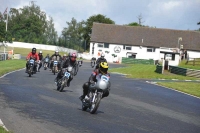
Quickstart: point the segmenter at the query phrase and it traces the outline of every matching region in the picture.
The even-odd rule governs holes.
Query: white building
[[[93,23],[91,38],[90,49],[90,56],[98,58],[102,52],[105,53],[105,56],[108,62],[117,62],[122,63],[122,57],[125,57],[139,59],[146,59],[161,60],[162,58],[169,61],[169,65],[178,65],[180,58],[180,53],[179,48],[183,47],[182,50],[186,50],[190,58],[200,58],[200,32],[190,31],[176,30],[162,29],[142,27],[127,26],[123,26],[110,24]]]

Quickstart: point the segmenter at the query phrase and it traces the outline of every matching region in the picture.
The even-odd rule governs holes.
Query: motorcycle
[[[110,87],[110,81],[109,77],[108,77],[104,75],[98,75],[97,78],[97,82],[95,82],[91,84],[90,85],[88,91],[88,93],[82,101],[82,110],[85,111],[89,108],[91,110],[89,110],[91,114],[94,114],[97,110],[99,106],[100,102],[102,98],[103,92]]]
[[[54,75],[56,75],[54,74],[58,72],[58,61],[54,60],[56,61],[53,61],[53,67],[52,71]]]
[[[91,66],[93,69],[95,65],[95,61],[93,59],[91,62]]]
[[[46,70],[48,68],[49,58],[45,58],[44,63],[44,70]]]
[[[66,87],[67,83],[68,79],[69,81],[70,76],[72,76],[72,68],[70,65],[68,68],[64,70],[64,74],[62,78],[58,80],[57,85],[57,90],[61,92],[63,91],[64,87]]]
[[[29,76],[30,78],[32,74],[33,76],[34,71],[33,70],[35,62],[33,59],[30,59],[28,65],[28,72],[27,72]]]

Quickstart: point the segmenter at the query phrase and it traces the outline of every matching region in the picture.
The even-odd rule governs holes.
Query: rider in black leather
[[[82,89],[83,87],[83,95],[82,95],[78,98],[82,101],[88,93],[88,91],[90,84],[94,84],[92,83],[97,82],[96,76],[99,74],[105,75],[109,77],[110,77],[110,74],[107,72],[109,67],[107,63],[108,62],[101,62],[99,65],[98,70],[97,68],[95,72],[94,70],[89,79],[89,81],[87,81],[87,82],[83,84]],[[106,89],[103,93],[102,98],[105,97],[107,97],[109,95],[110,85],[109,88]]]
[[[76,53],[71,53],[69,57],[68,59],[67,57],[67,59],[63,64],[62,68],[67,68],[69,66],[75,67],[73,66],[75,66],[77,62],[76,61]],[[62,70],[58,73],[56,78],[55,80],[56,84],[58,80],[62,78],[64,74],[62,69],[60,69]],[[71,86],[70,85],[70,81],[71,82],[73,78],[73,74],[72,76],[71,74],[67,82],[67,87]]]
[[[55,55],[54,53],[50,58],[51,62],[50,65],[50,69],[52,69],[53,65],[53,59],[58,60],[56,61],[60,61],[58,63],[58,67],[60,70],[61,66],[60,64],[62,60],[62,58],[58,51],[55,51]]]
[[[107,62],[106,58],[105,60],[105,55],[106,54],[102,53],[100,58],[97,59],[96,64],[96,68],[97,70],[101,62]]]

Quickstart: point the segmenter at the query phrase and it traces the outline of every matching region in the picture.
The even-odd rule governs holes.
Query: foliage
[[[62,37],[59,38],[59,44],[62,43],[64,44],[62,46],[70,48],[75,48],[80,50],[80,46],[82,45],[83,41],[83,36],[82,38],[83,32],[83,28],[85,24],[85,22],[84,21],[78,22],[77,21],[75,18],[72,18],[71,22],[66,22],[68,26],[63,29],[62,32]]]
[[[38,6],[33,3],[31,6],[25,6],[22,8],[17,9],[15,8],[11,8],[9,13],[8,22],[8,28],[7,39],[13,40],[11,39],[13,38],[16,40],[15,41],[32,43],[45,44],[51,44],[51,45],[55,44],[55,43],[57,39],[57,32],[56,32],[54,27],[53,20],[50,16],[48,21],[48,19],[45,12],[41,11],[39,6]],[[0,24],[0,28],[2,31],[2,27]],[[1,33],[5,35],[5,32],[3,32]]]
[[[98,15],[94,15],[88,18],[85,24],[87,25],[84,27],[83,37],[86,41],[86,45],[87,43],[86,47],[87,49],[89,48],[90,36],[92,32],[93,21],[94,22],[100,23],[111,24],[115,24],[115,22],[109,18],[106,17],[106,16],[99,14]]]
[[[127,24],[127,26],[142,26],[136,22],[132,22],[132,23]]]

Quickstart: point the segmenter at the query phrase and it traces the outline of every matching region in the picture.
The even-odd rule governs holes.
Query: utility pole
[[[144,24],[144,20],[142,23],[141,19],[142,21],[142,14],[141,14],[137,17],[139,21],[139,24],[141,27],[143,22]]]

